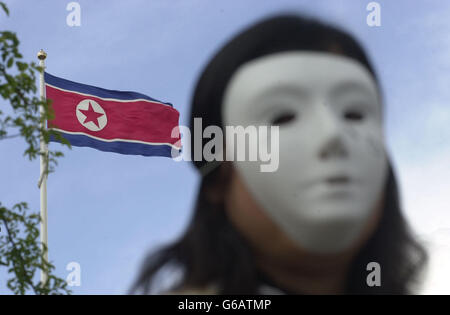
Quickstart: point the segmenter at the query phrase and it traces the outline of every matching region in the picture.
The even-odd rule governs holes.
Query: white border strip
[[[159,104],[167,106],[173,109],[174,109],[173,106],[161,102],[155,101],[153,101],[145,99],[139,99],[123,100],[112,98],[104,98],[91,94],[82,93],[77,91],[63,89],[55,86],[48,83],[44,83],[48,86],[61,91],[73,93],[89,97],[94,97],[106,101],[125,102],[123,103],[130,102],[135,102],[142,101],[146,102]]]
[[[170,146],[175,149],[180,150],[181,148],[174,145],[170,143],[161,143],[147,142],[135,140],[123,139],[118,138],[110,139],[106,139],[100,138],[81,132],[72,132],[63,130],[56,128],[48,128],[49,130],[53,130],[58,131],[62,133],[65,133],[75,135],[83,135],[100,141],[107,142],[117,142],[115,141],[134,143],[146,144],[155,145],[166,145]]]

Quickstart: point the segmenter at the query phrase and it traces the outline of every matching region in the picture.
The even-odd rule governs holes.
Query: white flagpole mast
[[[40,158],[40,176],[38,186],[40,189],[40,212],[41,218],[40,231],[41,249],[44,250],[44,245],[48,248],[47,217],[47,186],[46,161],[45,157],[41,153]],[[40,75],[40,95],[42,101],[46,100],[45,89],[44,75],[43,71],[45,70],[45,60],[47,55],[42,49],[38,52],[37,56],[39,60],[39,66],[43,69]],[[40,152],[45,154],[46,158],[48,155],[48,149],[47,145],[41,135],[40,142]],[[41,284],[44,285],[47,281],[48,277],[47,273],[41,270]],[[44,107],[42,105],[39,107],[41,118],[44,114]],[[44,260],[48,263],[48,250],[47,250],[44,256]],[[41,128],[45,128],[45,120],[41,124]]]

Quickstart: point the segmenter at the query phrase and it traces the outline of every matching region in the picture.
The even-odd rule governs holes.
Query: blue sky
[[[78,1],[81,7],[81,27],[69,27],[66,23],[66,5],[71,1],[40,1],[6,0],[11,12],[10,18],[0,17],[0,28],[16,31],[26,60],[36,60],[36,52],[42,48],[48,53],[47,71],[54,75],[79,82],[111,89],[136,91],[173,104],[180,112],[180,124],[186,125],[189,118],[189,105],[195,82],[202,68],[215,51],[229,38],[245,26],[268,15],[287,11],[308,14],[338,25],[352,32],[365,46],[374,64],[383,88],[386,106],[386,135],[391,156],[398,173],[406,214],[418,234],[445,240],[442,246],[450,246],[450,215],[447,210],[450,200],[447,192],[450,185],[450,55],[450,3],[446,1],[377,1],[381,6],[381,27],[368,27],[366,23],[368,1],[323,0],[313,1],[262,0],[228,1],[184,0]],[[57,275],[67,278],[66,264],[73,261],[81,263],[82,285],[71,289],[78,294],[125,293],[135,277],[147,251],[175,238],[182,232],[190,217],[199,177],[188,162],[175,162],[168,158],[128,156],[75,147],[71,151],[64,149],[65,155],[48,181],[49,244],[51,261],[57,266]],[[30,162],[21,156],[26,144],[18,139],[0,141],[0,200],[7,205],[26,200],[32,209],[39,210],[39,191],[36,186],[39,174],[39,161]],[[0,293],[3,289],[5,272],[0,272]],[[61,149],[60,145],[52,143],[50,147]]]

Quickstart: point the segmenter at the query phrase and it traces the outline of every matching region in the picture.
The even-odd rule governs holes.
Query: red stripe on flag
[[[46,98],[52,100],[52,105],[55,115],[54,119],[48,122],[48,128],[54,127],[69,132],[80,132],[100,138],[109,140],[118,138],[122,139],[156,143],[169,143],[174,144],[181,139],[179,136],[174,138],[171,137],[172,128],[178,127],[179,117],[179,112],[171,106],[149,101],[122,101],[106,100],[93,96],[82,95],[75,92],[63,91],[46,85]],[[107,118],[107,124],[102,130],[96,131],[90,130],[81,124],[76,115],[76,109],[78,104],[82,101],[87,99],[92,100],[98,103],[105,111]]]

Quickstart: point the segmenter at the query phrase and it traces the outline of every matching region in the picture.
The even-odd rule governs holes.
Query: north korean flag
[[[47,127],[58,131],[74,146],[82,146],[95,148],[99,150],[124,154],[173,157],[179,154],[181,149],[181,144],[178,126],[179,118],[179,112],[169,103],[162,102],[145,95],[134,92],[109,90],[97,87],[74,82],[45,73],[46,98],[51,100],[55,116],[53,120],[48,121]],[[54,137],[49,141],[56,141]]]

